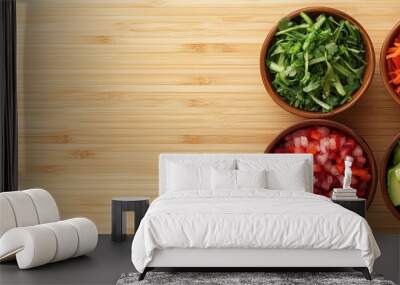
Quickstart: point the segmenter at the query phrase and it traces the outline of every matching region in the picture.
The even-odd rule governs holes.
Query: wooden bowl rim
[[[394,101],[400,105],[400,96],[395,93],[393,85],[389,83],[390,80],[388,74],[387,67],[386,54],[387,50],[392,44],[395,37],[396,36],[400,34],[400,21],[398,22],[397,22],[395,26],[394,26],[386,37],[381,49],[379,66],[380,64],[380,72],[383,82],[384,85],[386,89],[390,95],[394,100]]]
[[[277,144],[282,141],[285,136],[291,133],[296,130],[308,127],[315,126],[325,126],[330,128],[334,128],[354,138],[357,142],[362,148],[366,155],[367,160],[370,167],[372,178],[370,186],[370,190],[368,194],[367,201],[367,208],[369,208],[374,198],[376,190],[378,179],[377,167],[375,158],[372,151],[366,141],[352,129],[342,123],[334,121],[323,119],[309,119],[294,124],[279,133],[271,142],[267,147],[264,152],[269,154]]]
[[[330,117],[338,114],[352,107],[361,97],[369,87],[373,78],[375,67],[375,54],[372,42],[368,34],[361,24],[354,18],[342,11],[334,8],[321,6],[312,6],[310,7],[306,7],[296,10],[285,16],[273,26],[267,35],[263,43],[260,54],[260,70],[262,81],[267,92],[276,104],[277,104],[285,110],[296,115],[307,118],[315,118],[313,119]],[[278,28],[278,24],[282,19],[287,18],[291,19],[298,16],[301,12],[316,13],[326,13],[336,17],[343,18],[348,20],[359,28],[363,41],[366,52],[366,56],[367,66],[363,78],[363,82],[359,89],[352,95],[352,100],[336,108],[329,112],[315,112],[305,111],[291,106],[286,102],[282,98],[274,89],[270,83],[271,77],[269,72],[265,65],[265,58],[268,50]]]
[[[394,149],[400,140],[400,133],[398,133],[392,140],[390,144],[383,157],[381,165],[380,180],[381,191],[384,201],[386,205],[389,209],[392,214],[398,219],[400,220],[400,211],[396,209],[389,196],[388,191],[386,184],[387,178],[386,176],[388,167],[389,160],[391,157],[394,150]]]

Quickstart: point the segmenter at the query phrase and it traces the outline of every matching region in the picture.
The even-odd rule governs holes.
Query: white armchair
[[[48,191],[41,189],[29,189],[31,190],[8,192],[0,193],[0,262],[16,258],[18,265],[20,269],[26,269],[82,255],[94,250],[97,244],[98,236],[96,225],[91,220],[84,218],[76,218],[60,221],[59,211],[55,201]]]

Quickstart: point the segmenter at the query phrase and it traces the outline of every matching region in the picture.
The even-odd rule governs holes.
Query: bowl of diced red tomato
[[[375,193],[377,182],[377,169],[375,160],[372,151],[362,137],[357,134],[351,129],[343,124],[332,121],[320,119],[312,119],[303,121],[292,126],[281,132],[270,144],[265,151],[267,153],[311,153],[314,157],[314,193],[330,197],[333,189],[342,187],[344,175],[344,160],[347,155],[353,157],[352,174],[353,172],[351,186],[356,189],[358,197],[367,199],[367,207],[371,204]]]
[[[389,93],[398,104],[400,104],[400,21],[391,31],[384,42],[381,52],[380,59],[380,70],[384,85]]]

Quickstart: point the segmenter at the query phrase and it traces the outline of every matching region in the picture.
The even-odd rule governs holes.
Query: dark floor
[[[131,239],[118,243],[112,242],[110,236],[102,234],[99,238],[99,242],[96,250],[88,256],[85,256],[28,270],[19,270],[15,262],[4,263],[0,265],[0,285],[19,284],[98,284],[115,284],[121,274],[125,272],[135,271],[130,259],[130,251]],[[375,272],[383,274],[385,278],[393,281],[398,285],[400,280],[400,236],[388,235],[377,235],[376,238],[381,249],[383,256],[376,261],[375,268]]]

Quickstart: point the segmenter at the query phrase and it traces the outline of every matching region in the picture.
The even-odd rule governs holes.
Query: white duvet
[[[176,248],[259,248],[322,249],[359,249],[367,267],[372,272],[374,260],[380,256],[380,252],[369,226],[364,218],[332,202],[327,198],[307,192],[267,190],[263,190],[242,190],[224,194],[220,193],[218,197],[204,193],[200,195],[194,191],[175,192],[163,195],[154,201],[143,219],[134,238],[132,246],[132,261],[136,269],[141,273],[151,260],[155,249]]]

